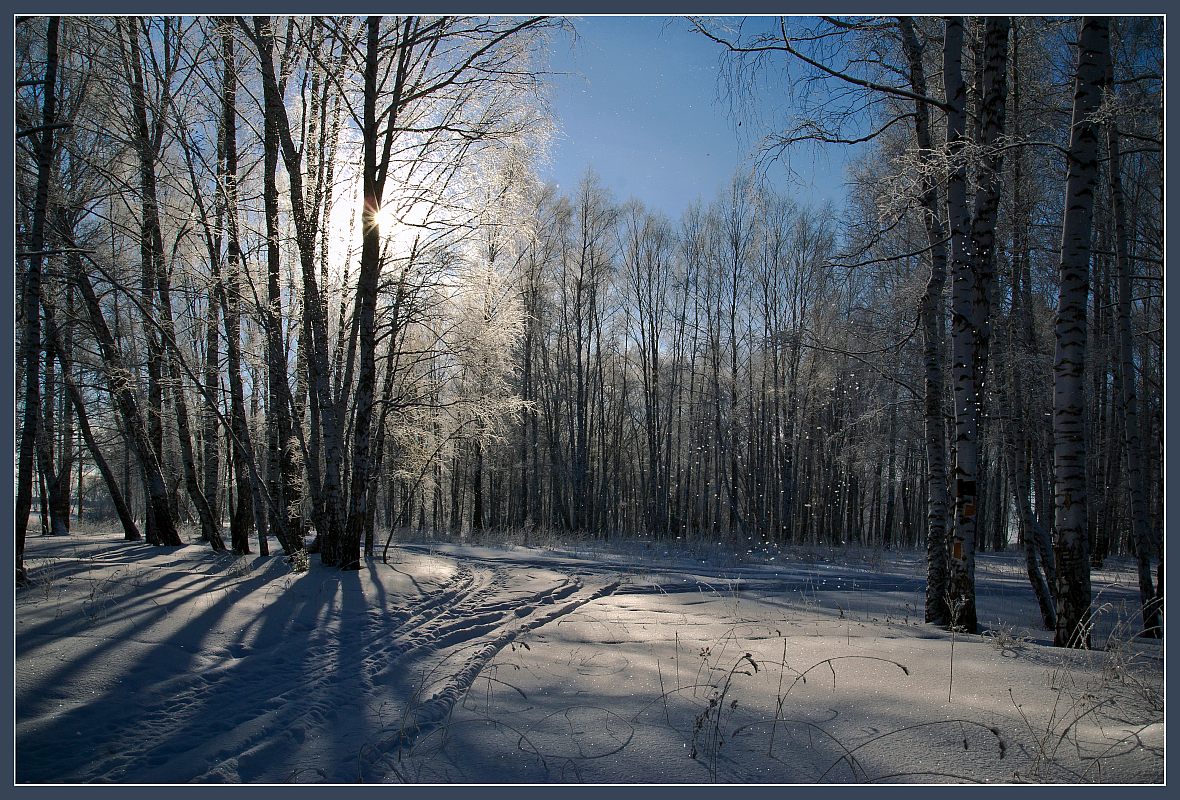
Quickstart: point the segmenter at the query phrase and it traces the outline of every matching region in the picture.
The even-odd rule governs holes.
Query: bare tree
[[[978,489],[980,477],[978,451],[990,310],[988,300],[993,271],[996,216],[999,196],[999,157],[993,150],[1003,130],[1006,90],[1008,19],[999,16],[987,19],[982,108],[977,136],[984,153],[977,170],[978,187],[972,212],[967,203],[967,174],[966,87],[962,75],[964,20],[949,16],[944,29],[944,82],[946,99],[951,108],[947,116],[947,156],[951,162],[947,198],[951,245],[951,305],[952,377],[955,425],[954,452],[954,526],[951,541],[949,592],[953,621],[970,633],[978,630],[974,578],[978,509],[984,498]]]
[[[951,618],[948,602],[948,505],[945,429],[943,401],[944,376],[943,369],[945,330],[945,307],[943,298],[947,274],[946,236],[938,190],[938,182],[932,164],[923,170],[919,198],[929,246],[930,274],[920,308],[924,337],[925,384],[924,389],[924,426],[927,469],[926,477],[927,525],[926,539],[927,561],[927,582],[925,600],[925,620],[946,625]],[[909,65],[909,79],[913,93],[924,97],[928,93],[923,58],[924,45],[920,43],[911,18],[901,17],[899,21],[899,29]],[[935,153],[928,103],[916,99],[914,122],[916,143],[920,154],[926,154],[929,160]]]
[[[264,162],[263,169],[263,197],[265,212],[267,283],[266,306],[262,321],[266,336],[268,405],[267,434],[269,492],[276,507],[268,527],[277,534],[283,551],[289,555],[303,548],[299,515],[301,479],[297,456],[298,444],[292,421],[293,400],[288,379],[288,360],[286,340],[284,335],[281,281],[281,254],[277,168],[280,155],[279,122],[273,110],[281,100],[270,95],[279,88],[274,82],[264,80],[262,105]],[[263,23],[255,32],[258,47],[273,53],[274,37],[269,24]]]
[[[23,416],[17,470],[17,489],[15,501],[16,583],[22,586],[27,580],[23,560],[27,527],[32,500],[33,465],[38,435],[38,419],[41,403],[41,316],[42,268],[45,256],[46,226],[51,174],[53,170],[53,134],[58,124],[56,114],[56,92],[60,17],[50,17],[47,23],[46,46],[46,65],[43,82],[41,119],[38,131],[28,129],[25,135],[35,137],[36,183],[32,219],[27,238],[27,272],[25,276],[22,307],[24,315],[22,350],[25,383]]]
[[[1100,106],[1109,55],[1109,19],[1089,16],[1083,20],[1079,41],[1069,153],[1065,211],[1062,223],[1054,369],[1054,495],[1057,578],[1057,625],[1054,641],[1057,646],[1088,647],[1090,643],[1091,598],[1087,512],[1085,418],[1086,412],[1084,372],[1092,221],[1098,169],[1098,132],[1094,115]]]

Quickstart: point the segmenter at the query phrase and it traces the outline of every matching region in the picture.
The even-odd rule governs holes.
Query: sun
[[[424,201],[412,198],[395,198],[380,207],[374,216],[374,222],[379,228],[381,239],[389,251],[390,255],[395,257],[407,255],[420,244],[427,234],[425,225],[429,218],[431,205]]]

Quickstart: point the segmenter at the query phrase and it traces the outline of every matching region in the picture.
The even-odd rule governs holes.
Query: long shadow
[[[130,778],[155,782],[218,780],[251,781],[285,763],[293,771],[292,761],[307,732],[299,723],[301,717],[322,715],[327,709],[317,708],[318,694],[314,684],[323,678],[322,663],[329,636],[322,631],[325,618],[333,613],[338,597],[322,569],[315,567],[297,580],[310,582],[302,592],[287,588],[245,625],[236,642],[229,642],[226,665],[210,676],[207,691],[189,695],[173,706],[161,701],[147,711],[148,716],[167,715],[167,727],[163,735],[136,756],[143,765]],[[94,772],[100,773],[114,765],[100,763]],[[302,653],[301,660],[288,660],[291,653]],[[320,583],[315,590],[309,584]]]
[[[129,588],[115,584],[114,590],[124,595],[120,597],[109,596],[97,601],[90,612],[85,608],[72,608],[68,614],[20,629],[17,637],[16,650],[18,658],[30,654],[41,639],[66,636],[99,623],[105,624],[137,618],[139,614],[159,612],[167,615],[169,605],[180,607],[192,597],[207,590],[212,578],[202,575],[194,575],[188,580],[178,579],[175,573],[160,575]]]
[[[168,608],[144,599],[140,612],[128,611],[118,615],[102,614],[91,621],[79,615],[38,626],[38,632],[22,631],[17,638],[17,650],[18,658],[31,656],[43,647],[50,647],[60,639],[87,634],[91,630],[100,632],[116,620],[128,620],[136,618],[136,630],[150,630],[150,626],[164,621],[171,613]],[[116,634],[103,637],[87,636],[88,640],[93,643],[84,650],[74,649],[69,660],[57,668],[42,675],[18,701],[17,718],[36,713],[42,708],[34,694],[44,691],[51,696],[41,702],[53,702],[54,687],[68,685],[79,673],[83,673],[101,658],[125,646],[127,637]],[[191,591],[178,595],[173,591],[167,592],[172,602],[178,609],[196,597],[207,593],[208,581],[197,578]]]
[[[387,709],[385,716],[369,706],[375,669],[398,655],[395,634],[411,610],[395,608],[376,574],[372,581],[377,596],[367,601],[360,573],[324,569],[314,562],[312,572],[287,580],[307,583],[285,587],[262,600],[260,611],[248,619],[233,618],[242,631],[220,651],[201,650],[201,638],[235,606],[277,579],[273,569],[235,584],[235,588],[123,668],[127,677],[88,705],[72,709],[22,736],[17,751],[17,782],[126,781],[130,782],[253,781],[275,777],[301,782],[309,776],[336,782],[352,782],[367,776],[365,744],[380,739],[382,727],[397,719],[402,709]],[[56,674],[57,681],[75,681],[102,653],[87,653],[82,663],[71,664]],[[314,751],[324,762],[309,762],[302,746],[310,735],[320,736]],[[18,719],[31,718],[36,707],[26,704]],[[102,645],[103,653],[120,646],[115,640]],[[372,562],[366,567],[374,572],[382,567]],[[211,662],[216,669],[202,671]]]
[[[108,624],[137,617],[136,611],[141,606],[151,613],[153,622],[162,607],[179,607],[191,598],[185,589],[192,586],[192,594],[200,593],[221,574],[236,567],[239,557],[208,552],[202,560],[187,558],[175,561],[153,562],[147,565],[130,550],[146,547],[135,543],[123,543],[110,546],[101,551],[119,554],[124,557],[112,559],[96,558],[94,552],[76,556],[69,561],[33,567],[29,572],[34,584],[18,590],[18,599],[37,604],[39,594],[46,593],[52,602],[55,589],[51,583],[47,590],[37,583],[40,579],[62,585],[80,578],[94,582],[97,596],[85,607],[81,608],[82,615],[68,614],[19,630],[16,655],[22,656],[32,640],[47,636],[59,637],[73,633],[80,627],[92,627],[97,622]],[[101,577],[93,576],[94,570],[107,570],[114,564],[137,565],[152,575],[145,579],[142,574],[119,577],[117,572]],[[158,558],[161,551],[179,551],[183,548],[151,548],[152,556]],[[255,570],[267,560],[256,556],[250,566]],[[189,575],[194,577],[186,583],[179,575]],[[172,569],[177,565],[183,565],[185,569]]]
[[[240,592],[251,592],[275,579],[268,568],[236,584],[236,591],[228,592],[171,634],[168,639],[152,646],[137,659],[122,665],[123,677],[93,701],[51,718],[18,738],[16,749],[16,782],[57,782],[85,780],[80,772],[96,752],[134,731],[140,736],[151,736],[151,731],[142,729],[142,707],[137,695],[137,687],[170,687],[183,691],[185,683],[208,682],[197,670],[200,641],[238,601]],[[53,674],[53,683],[61,685],[83,672],[102,655],[118,650],[123,642],[113,639],[90,650]],[[34,698],[17,696],[17,723],[29,716]]]
[[[331,765],[323,767],[332,781],[355,783],[362,774],[360,743],[372,738],[375,733],[368,718],[366,699],[371,696],[371,685],[365,671],[364,645],[365,633],[363,626],[368,621],[364,613],[366,602],[362,591],[359,571],[346,571],[339,574],[340,619],[334,663],[324,665],[326,681],[331,688],[329,694],[336,702],[328,721],[331,740],[328,745],[332,754]],[[372,565],[362,562],[362,569],[373,569]],[[358,623],[355,628],[346,627],[351,622]]]
[[[185,549],[188,545],[166,547],[122,540],[96,541],[94,539],[65,536],[59,537],[51,536],[32,539],[29,544],[36,544],[26,552],[26,557],[33,561],[66,558],[84,558],[131,563],[143,561],[138,552],[149,551],[153,556],[157,556],[162,552],[173,552]]]

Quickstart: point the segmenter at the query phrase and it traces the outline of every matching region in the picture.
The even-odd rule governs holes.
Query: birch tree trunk
[[[143,66],[144,55],[140,37],[141,22],[137,17],[126,18],[127,51],[124,58],[128,67],[127,78],[131,98],[134,128],[130,132],[139,160],[140,219],[139,240],[141,268],[141,305],[145,318],[143,328],[147,354],[147,425],[157,464],[163,467],[163,394],[162,377],[164,357],[163,344],[154,325],[157,275],[162,268],[162,235],[160,229],[154,170],[154,153],[158,152],[162,129],[162,113],[149,125],[147,114],[146,84]],[[146,540],[152,544],[164,543],[157,535],[153,514],[149,512],[145,526]],[[165,99],[169,94],[170,74],[166,72],[163,77]],[[171,65],[163,64],[166,71]]]
[[[928,168],[924,173],[920,198],[930,253],[930,276],[919,308],[924,335],[924,435],[926,458],[927,528],[926,532],[927,578],[925,601],[925,622],[946,625],[950,620],[950,610],[947,603],[949,572],[947,537],[949,497],[947,491],[943,362],[945,334],[943,295],[947,277],[946,234],[942,219],[936,178]],[[916,95],[927,96],[927,85],[921,49],[910,19],[902,16],[899,21],[910,70],[911,87]],[[915,132],[919,151],[931,155],[934,150],[928,105],[919,99],[915,104]]]
[[[366,44],[363,79],[363,170],[362,244],[354,314],[354,319],[359,339],[359,365],[355,401],[352,471],[344,536],[340,543],[338,565],[344,569],[359,569],[361,539],[372,501],[369,490],[373,458],[371,453],[376,373],[376,312],[378,285],[381,269],[381,232],[378,214],[382,204],[385,180],[389,166],[389,153],[410,61],[412,23],[407,18],[403,27],[405,41],[397,48],[394,96],[382,117],[388,115],[383,156],[379,161],[378,71],[383,54],[380,42],[380,16],[372,16],[366,19]]]
[[[69,363],[69,351],[61,348],[70,348],[71,344],[66,337],[51,338],[47,328],[43,343],[44,361],[44,401],[38,436],[38,467],[45,481],[48,500],[41,505],[48,511],[49,529],[52,535],[68,535],[70,514],[70,480],[73,458],[73,418],[72,407],[57,388],[54,362]],[[48,315],[52,307],[51,292],[42,287],[42,306]],[[58,400],[62,401],[62,431],[55,430]],[[63,381],[70,376],[63,373]],[[67,308],[66,313],[70,316],[71,310]]]
[[[967,202],[967,177],[964,151],[966,144],[966,87],[962,75],[964,24],[963,18],[951,17],[946,20],[944,39],[944,87],[948,105],[946,139],[952,166],[947,185],[947,202],[951,241],[951,303],[952,375],[955,441],[953,514],[954,526],[950,543],[948,595],[951,623],[972,634],[977,630],[974,583],[977,488],[978,389],[976,381],[976,333],[979,327],[975,262],[971,238],[971,222]]]
[[[314,177],[311,195],[305,194],[304,150],[295,145],[273,57],[273,36],[270,17],[253,17],[252,29],[240,23],[255,45],[259,56],[267,113],[276,119],[281,152],[288,177],[290,202],[303,281],[302,304],[306,360],[312,427],[311,436],[312,444],[306,463],[312,494],[313,516],[322,550],[322,561],[330,566],[337,563],[338,544],[343,534],[344,493],[341,483],[344,457],[343,419],[332,393],[325,308],[315,270],[317,221],[323,197]]]
[[[217,283],[217,293],[221,305],[225,335],[227,340],[227,371],[231,396],[232,454],[235,478],[235,508],[231,526],[232,549],[235,554],[250,554],[250,534],[258,522],[257,503],[248,462],[252,459],[249,429],[247,422],[241,368],[240,317],[242,257],[237,220],[237,176],[236,107],[237,79],[232,30],[229,19],[220,21],[223,67],[222,106],[222,123],[224,134],[224,154],[222,179],[228,235],[226,269]],[[260,527],[259,550],[266,556],[265,529]]]
[[[284,552],[289,555],[303,548],[298,510],[301,480],[296,455],[296,442],[292,429],[292,401],[287,372],[288,366],[286,344],[283,334],[282,302],[280,284],[279,210],[278,204],[277,171],[279,156],[279,124],[274,113],[275,99],[269,95],[276,87],[267,81],[263,88],[264,203],[267,244],[267,310],[264,318],[267,341],[267,358],[269,409],[267,420],[269,481],[271,494],[277,508],[272,513],[271,529],[281,533],[279,539]],[[273,49],[273,35],[269,28],[261,34],[265,39],[263,46]]]
[[[203,395],[201,428],[202,450],[202,480],[203,490],[212,515],[220,532],[222,518],[218,504],[220,487],[219,472],[218,401],[220,382],[220,361],[218,349],[219,338],[217,330],[219,322],[218,306],[212,294],[206,298],[205,339],[205,353],[203,367]],[[215,264],[218,258],[219,246],[209,246],[210,263]],[[194,192],[200,191],[194,185]]]
[[[1055,332],[1053,433],[1054,437],[1054,506],[1056,534],[1055,551],[1058,584],[1055,646],[1089,647],[1092,610],[1087,522],[1085,422],[1086,410],[1084,377],[1092,218],[1098,166],[1098,133],[1094,115],[1100,105],[1109,54],[1109,18],[1087,17],[1083,19],[1077,63],[1059,267],[1059,292]]]
[[[966,87],[962,79],[963,19],[952,17],[946,20],[944,40],[944,79],[947,114],[947,149],[951,164],[947,193],[948,218],[951,231],[952,381],[955,410],[954,527],[951,543],[948,595],[952,623],[973,634],[978,628],[975,600],[975,556],[980,500],[979,420],[981,416],[989,334],[989,299],[999,192],[999,157],[994,147],[1004,129],[1006,86],[1008,19],[1001,17],[988,18],[983,72],[983,91],[977,143],[984,150],[975,174],[978,185],[973,214],[968,210],[966,156]]]
[[[978,143],[983,150],[977,169],[971,236],[974,262],[977,317],[975,357],[976,383],[980,406],[985,395],[990,345],[992,293],[995,280],[995,245],[998,210],[1001,192],[1001,178],[1002,152],[997,146],[1005,132],[1008,88],[1007,79],[1008,45],[1010,22],[1006,16],[987,17],[986,28]]]

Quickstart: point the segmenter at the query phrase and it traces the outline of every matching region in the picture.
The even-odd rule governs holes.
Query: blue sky
[[[558,125],[549,164],[542,167],[541,176],[571,192],[591,166],[619,201],[635,197],[675,218],[699,196],[707,203],[715,199],[737,170],[748,170],[753,162],[749,158],[761,132],[783,116],[786,93],[776,89],[773,75],[758,91],[762,120],[744,117],[739,129],[723,94],[719,46],[690,31],[686,19],[673,17],[584,17],[573,20],[578,35],[575,42],[566,36],[554,37],[552,60],[553,106]],[[788,182],[785,168],[772,164],[765,174],[780,190],[817,205],[828,199],[838,203],[843,196],[843,153],[815,156],[808,151],[795,158],[796,180]]]

